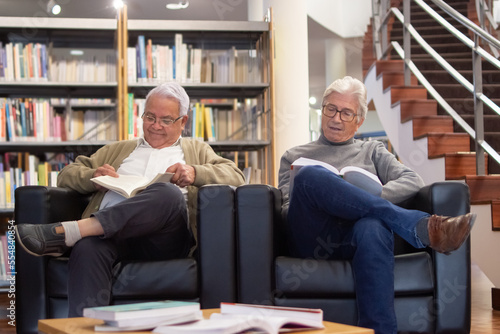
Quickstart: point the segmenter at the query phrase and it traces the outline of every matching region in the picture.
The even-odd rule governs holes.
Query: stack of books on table
[[[204,318],[200,309],[200,304],[196,302],[189,302],[165,300],[166,301],[149,302],[119,305],[85,308],[83,312],[84,317],[99,319],[104,320],[104,324],[95,326],[95,331],[126,331],[149,330],[153,329],[161,325],[186,323],[196,321]]]

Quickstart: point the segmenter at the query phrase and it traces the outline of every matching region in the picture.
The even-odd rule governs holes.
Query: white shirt
[[[159,149],[152,148],[144,138],[140,138],[135,149],[122,163],[116,172],[121,175],[133,175],[144,176],[151,180],[159,173],[164,173],[169,166],[179,162],[185,164],[184,154],[180,145],[181,137],[171,146]],[[124,200],[126,198],[113,191],[108,191],[101,202],[100,209],[114,205]],[[179,188],[187,201],[187,187]]]

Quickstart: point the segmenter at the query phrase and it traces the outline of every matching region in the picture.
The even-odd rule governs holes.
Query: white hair
[[[179,104],[179,116],[183,116],[187,115],[189,108],[189,97],[183,87],[178,83],[173,81],[171,82],[162,83],[153,89],[147,94],[145,104],[147,105],[149,100],[152,96],[156,96],[166,98],[171,98],[177,100]]]
[[[323,95],[322,105],[324,105],[325,101],[328,96],[334,92],[344,95],[351,95],[357,98],[358,102],[358,109],[356,112],[358,115],[358,121],[366,118],[367,110],[367,95],[366,86],[361,81],[350,76],[346,76],[343,78],[336,80],[328,86]]]

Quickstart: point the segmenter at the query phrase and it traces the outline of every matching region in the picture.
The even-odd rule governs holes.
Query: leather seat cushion
[[[296,298],[337,298],[354,297],[354,280],[350,261],[340,260],[324,260],[302,259],[287,257],[277,257],[275,262],[276,280],[276,294],[283,297]],[[434,277],[430,255],[426,252],[413,253],[395,256],[395,295],[432,294],[434,289]]]
[[[128,299],[131,297],[137,298],[152,299],[198,298],[198,283],[197,264],[195,259],[191,258],[178,259],[165,261],[140,262],[120,263],[116,269],[116,279],[114,284],[112,293],[114,299]],[[47,292],[49,297],[66,298],[67,294],[68,258],[49,258],[47,266]]]

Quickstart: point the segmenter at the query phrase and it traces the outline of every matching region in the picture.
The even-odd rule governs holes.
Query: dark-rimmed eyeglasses
[[[184,116],[179,116],[179,117],[175,119],[169,118],[159,118],[159,125],[164,127],[169,126],[176,122],[178,120],[182,118]],[[155,124],[157,120],[157,119],[154,115],[145,113],[142,117],[145,122],[151,124]]]
[[[345,122],[351,122],[357,114],[353,111],[349,109],[345,109],[339,110],[338,109],[335,105],[331,104],[327,104],[322,106],[322,114],[327,117],[332,118],[334,118],[337,113],[341,114],[340,115],[340,119]]]

